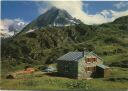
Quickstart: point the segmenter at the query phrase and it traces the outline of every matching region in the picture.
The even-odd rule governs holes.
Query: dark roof
[[[101,64],[97,65],[97,66],[104,69],[109,68],[109,67],[102,64]]]
[[[84,56],[86,56],[87,54],[91,54],[102,60],[104,60],[102,58],[98,56],[93,52],[84,51],[84,52],[70,52],[64,55],[57,59],[58,60],[72,61],[77,61]],[[84,53],[84,55],[82,54]]]
[[[66,54],[57,59],[57,60],[61,60],[72,61],[77,61],[81,58],[83,57],[83,52],[70,52]],[[84,52],[84,55],[88,54],[88,52]]]

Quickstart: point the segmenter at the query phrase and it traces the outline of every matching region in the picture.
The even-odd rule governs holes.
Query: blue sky
[[[11,19],[20,18],[26,21],[30,21],[37,17],[39,15],[38,10],[38,6],[37,8],[36,2],[32,2],[28,1],[29,2],[19,1],[5,1],[3,2],[2,3],[2,11],[1,9],[2,13],[2,16],[1,14],[2,19],[7,18]]]
[[[19,18],[27,22],[29,22],[37,18],[41,13],[40,11],[47,10],[47,9],[51,4],[51,2],[49,6],[49,1],[47,4],[44,0],[44,2],[32,1],[2,1],[1,11],[2,15],[1,13],[2,20],[5,19],[14,19]],[[117,16],[116,16],[116,12],[118,14],[120,14],[117,12],[126,12],[123,14],[127,14],[128,6],[128,2],[109,1],[86,1],[82,1],[77,5],[73,7],[77,7],[76,6],[78,7],[82,5],[82,9],[80,8],[78,8],[78,10],[81,9],[80,14],[81,14],[80,16],[76,15],[79,19],[84,21],[83,19],[88,18],[88,20],[92,18],[89,17],[91,16],[98,19],[99,17],[103,18],[102,15],[101,17],[103,11],[105,11],[104,13],[106,14],[105,16],[111,16],[115,15],[115,17],[115,18],[110,17],[112,18],[110,19],[114,19],[119,17]],[[87,21],[85,19],[85,24],[87,22],[91,24],[91,22],[89,22],[93,20]],[[69,11],[70,14],[75,14],[68,9]],[[55,2],[52,2],[53,7],[54,6],[56,6],[56,4],[53,4]],[[105,20],[103,19],[102,18],[101,22],[104,21],[105,23]],[[67,8],[63,7],[61,8],[67,9]],[[114,15],[109,15],[112,13],[113,13],[113,14]],[[106,22],[109,21],[111,20],[106,20]],[[71,5],[70,7],[72,8],[73,6]],[[57,7],[61,7],[59,6],[57,5]],[[79,11],[75,12],[78,13],[78,12]],[[108,15],[107,15],[108,13],[110,14]],[[97,21],[96,19],[95,22]],[[113,12],[115,12],[114,14]],[[86,14],[83,14],[84,13]]]

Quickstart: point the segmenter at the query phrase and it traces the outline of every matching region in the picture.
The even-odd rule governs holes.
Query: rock
[[[8,74],[6,77],[6,79],[15,79],[15,76],[11,74]]]

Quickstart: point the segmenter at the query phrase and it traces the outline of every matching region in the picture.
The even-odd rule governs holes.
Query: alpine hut
[[[83,51],[81,52],[70,52],[64,55],[57,59],[57,69],[59,74],[63,76],[74,78],[81,79],[85,79],[93,77],[96,77],[94,76],[99,77],[97,76],[102,77],[100,76],[104,77],[108,76],[107,73],[109,73],[109,67],[108,67],[104,65],[103,64],[103,59],[95,54],[94,52]]]

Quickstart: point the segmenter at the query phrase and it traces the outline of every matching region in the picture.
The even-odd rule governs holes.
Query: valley
[[[2,78],[1,89],[14,89],[18,90],[25,89],[33,89],[37,90],[42,89],[53,89],[51,90],[64,89],[66,90],[71,89],[84,89],[88,91],[99,91],[100,88],[103,91],[108,91],[110,89],[119,89],[115,91],[126,91],[128,84],[128,20],[128,15],[117,19],[113,22],[99,25],[87,25],[69,15],[66,11],[54,8],[49,13],[49,11],[44,14],[40,16],[29,24],[20,32],[16,35],[11,37],[1,39],[1,52],[2,68],[1,72]],[[111,67],[111,73],[110,77],[106,78],[96,78],[89,80],[81,80],[73,79],[62,77],[50,76],[41,72],[41,70],[37,68],[44,66],[52,65],[56,64],[57,58],[68,52],[73,51],[81,51],[85,49],[92,51],[99,55],[103,60],[104,64]],[[6,75],[19,70],[23,70],[27,66],[29,66],[38,69],[38,71],[31,74],[19,75],[19,78],[13,79],[6,79]],[[27,31],[34,29],[34,31],[29,32]],[[74,22],[69,21],[71,18]],[[68,23],[68,27],[64,25]],[[60,24],[58,27],[58,22]],[[22,79],[18,79],[21,77]],[[22,80],[27,79],[29,80]]]

